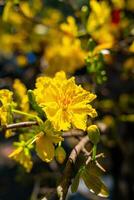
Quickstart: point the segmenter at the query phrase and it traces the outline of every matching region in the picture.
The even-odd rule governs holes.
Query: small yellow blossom
[[[23,112],[24,110],[26,113],[29,109],[29,105],[27,93],[27,90],[25,86],[19,79],[15,79],[13,86],[13,88],[17,97],[18,102],[19,106]]]
[[[70,15],[67,19],[67,23],[62,23],[60,26],[61,30],[66,34],[69,36],[76,37],[78,33],[78,29],[74,18],[71,16]]]
[[[46,121],[44,125],[44,129],[43,132],[39,133],[39,136],[36,141],[36,151],[38,155],[43,161],[48,162],[52,161],[54,157],[55,153],[54,154],[55,150],[54,144],[56,144],[64,140],[63,139],[61,136],[61,133],[55,131],[52,126],[50,122],[48,121]]]
[[[27,172],[31,172],[30,171],[33,165],[33,163],[31,159],[31,154],[26,149],[21,146],[19,147],[12,152],[9,156],[9,158],[11,158],[18,162],[25,168]]]
[[[78,39],[76,39],[72,40],[72,38],[65,36],[61,39],[63,40],[59,43],[54,44],[48,47],[47,48],[44,56],[48,64],[48,68],[46,68],[46,73],[50,75],[52,74],[52,75],[56,73],[57,71],[64,70],[65,72],[69,72],[72,73],[76,70],[82,67],[85,63],[85,59],[86,53],[81,47],[81,41]]]
[[[106,1],[101,1],[99,2],[95,0],[91,0],[90,2],[91,12],[88,19],[87,24],[87,30],[91,35],[94,39],[100,43],[109,43],[110,49],[113,46],[114,42],[114,30],[111,23],[111,9],[110,7]],[[103,12],[103,16],[102,14]],[[116,28],[117,30],[117,27]],[[117,36],[117,33],[116,34]]]
[[[12,102],[12,92],[6,89],[2,89],[1,91],[0,89],[0,121],[1,125],[5,125],[9,123],[11,115],[10,111],[10,107]]]
[[[65,73],[63,71],[56,73],[56,74],[54,78],[44,77],[39,77],[36,82],[36,88],[34,91],[35,97],[37,102],[42,108],[46,114],[47,117],[51,122],[55,129],[59,131],[62,130],[68,130],[71,126],[72,125],[77,128],[79,129],[86,130],[86,126],[87,118],[88,114],[91,117],[96,117],[97,113],[96,112],[89,103],[96,98],[96,95],[91,93],[90,92],[85,90],[79,85],[79,86],[75,84],[75,80],[74,77],[71,78],[67,80]]]

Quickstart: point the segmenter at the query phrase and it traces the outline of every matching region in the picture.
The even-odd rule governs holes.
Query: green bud
[[[55,157],[58,163],[62,164],[64,161],[66,157],[66,153],[63,147],[59,146],[58,146],[55,151]]]
[[[96,125],[92,125],[88,127],[87,130],[88,136],[91,142],[96,145],[100,140],[100,132],[97,126]]]

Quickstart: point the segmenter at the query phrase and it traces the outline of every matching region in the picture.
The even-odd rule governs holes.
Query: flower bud
[[[96,125],[92,125],[88,127],[87,130],[88,136],[90,140],[93,144],[97,144],[100,140],[100,132],[97,126]]]
[[[62,164],[64,161],[66,157],[66,153],[63,147],[59,146],[58,146],[55,151],[55,156],[58,163]]]

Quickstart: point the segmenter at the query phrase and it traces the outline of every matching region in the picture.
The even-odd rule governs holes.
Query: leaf
[[[102,174],[102,170],[98,167],[94,161],[89,162],[86,166],[85,169],[86,170],[93,175],[100,177]]]
[[[81,167],[80,169],[76,175],[71,186],[71,189],[72,193],[76,192],[78,188],[79,184],[79,181],[83,170]]]
[[[28,96],[30,104],[33,110],[35,110],[39,115],[39,117],[44,118],[45,114],[41,107],[38,105],[35,99],[35,97],[32,90],[28,90]]]
[[[95,193],[98,196],[107,198],[109,195],[109,193],[107,187],[105,185],[98,176],[92,173],[86,169],[85,169],[82,174],[82,177],[85,184],[88,188],[90,191],[91,192]]]

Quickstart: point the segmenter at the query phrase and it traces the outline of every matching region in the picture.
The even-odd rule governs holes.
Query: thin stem
[[[14,109],[12,109],[12,112],[22,115],[27,116],[27,117],[36,119],[38,122],[42,122],[41,118],[38,117],[38,116],[31,114],[21,111]]]
[[[92,155],[92,159],[95,160],[96,158],[97,145],[94,144],[93,149]]]
[[[28,127],[35,125],[38,125],[38,122],[36,121],[25,121],[27,122],[22,122],[16,123],[5,125],[2,127],[0,127],[4,130],[13,129],[19,128]]]

